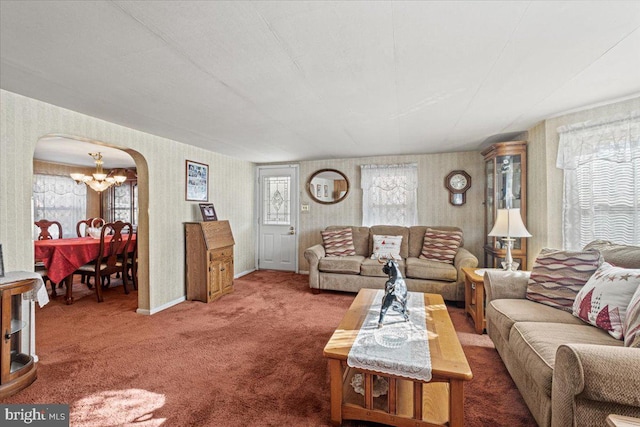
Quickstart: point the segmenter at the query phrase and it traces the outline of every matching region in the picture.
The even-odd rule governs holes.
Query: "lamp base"
[[[503,270],[508,271],[517,271],[519,267],[520,264],[518,262],[514,262],[510,263],[510,264],[505,261],[504,261],[500,264],[502,264]]]
[[[502,262],[503,269],[509,271],[516,271],[519,266],[519,263],[513,261],[513,258],[511,252],[512,246],[515,239],[508,236],[505,238],[503,238],[506,248],[506,252],[505,261]]]

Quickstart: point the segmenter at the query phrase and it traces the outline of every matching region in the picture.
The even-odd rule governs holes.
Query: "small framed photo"
[[[214,207],[215,206],[211,203],[201,203],[199,204],[203,219],[203,221],[217,221],[217,216]]]
[[[0,277],[4,277],[5,273],[4,270],[3,257],[2,248],[2,244],[0,244]]]
[[[188,160],[186,162],[186,201],[201,201],[205,202],[208,201],[208,165]]]

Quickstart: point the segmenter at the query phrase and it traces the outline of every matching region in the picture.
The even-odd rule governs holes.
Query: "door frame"
[[[254,264],[256,270],[259,270],[260,246],[261,220],[262,212],[262,200],[260,176],[261,170],[270,169],[274,169],[291,168],[293,172],[293,177],[291,185],[291,193],[297,195],[297,202],[296,206],[292,206],[291,216],[295,219],[296,226],[295,239],[295,273],[299,273],[299,241],[300,209],[299,207],[301,194],[300,195],[299,164],[295,163],[289,164],[257,165],[255,180],[256,184],[255,199],[255,216],[256,220],[255,229],[255,257]]]

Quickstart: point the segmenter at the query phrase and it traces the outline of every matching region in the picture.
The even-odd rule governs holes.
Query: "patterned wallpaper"
[[[235,274],[250,271],[254,268],[255,246],[253,231],[254,217],[254,185],[255,165],[198,148],[124,127],[0,89],[0,213],[0,242],[3,246],[5,270],[33,270],[33,247],[31,237],[31,199],[34,149],[38,139],[51,133],[87,138],[102,144],[126,149],[134,158],[138,170],[140,190],[140,270],[147,273],[140,276],[139,311],[149,312],[178,301],[185,295],[184,244],[183,222],[201,220],[197,202],[185,202],[185,159],[193,160],[210,165],[209,200],[214,203],[219,219],[229,219],[235,237]]]
[[[404,156],[385,156],[300,162],[300,202],[309,204],[310,208],[309,212],[300,212],[299,241],[299,267],[301,271],[308,272],[308,264],[303,255],[305,249],[322,241],[320,231],[330,225],[362,225],[362,191],[360,187],[360,164],[418,163],[419,184],[418,191],[418,216],[420,225],[448,225],[461,227],[464,234],[464,246],[483,262],[484,226],[484,191],[483,158],[479,151],[451,153],[410,155]],[[315,171],[323,168],[332,168],[344,172],[350,183],[350,189],[346,199],[338,204],[324,205],[314,202],[306,191],[306,183]],[[451,170],[464,169],[472,178],[472,186],[467,193],[466,205],[455,207],[449,204],[449,194],[444,185],[444,178]]]

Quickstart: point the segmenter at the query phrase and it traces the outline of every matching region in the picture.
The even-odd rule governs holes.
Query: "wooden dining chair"
[[[77,270],[76,273],[83,274],[91,274],[94,278],[94,286],[98,302],[103,302],[103,283],[102,279],[118,272],[122,274],[122,281],[125,294],[130,294],[127,285],[127,255],[132,235],[132,224],[120,221],[105,224],[102,228],[100,239],[100,247],[98,257],[95,261],[84,265]]]
[[[132,284],[133,284],[133,289],[136,290],[138,289],[137,284],[138,259],[138,244],[137,237],[134,244],[134,248],[133,252],[129,253],[127,257],[126,266],[126,271],[130,271]]]
[[[49,240],[54,238],[50,230],[52,227],[56,227],[58,232],[57,238],[59,239],[63,238],[62,227],[59,221],[50,221],[46,219],[42,219],[33,223],[40,229],[38,240]],[[52,296],[56,296],[56,284],[51,281],[48,277],[47,271],[43,261],[36,259],[34,265],[34,271],[41,275],[46,286],[48,280],[52,288]],[[62,283],[57,286],[62,286]]]
[[[58,233],[58,238],[63,238],[62,226],[61,226],[60,222],[56,221],[50,221],[46,219],[42,219],[38,221],[35,221],[35,225],[40,228],[40,232],[38,236],[38,240],[46,240],[54,238],[50,231],[53,226],[57,227]]]
[[[90,234],[87,233],[87,229],[92,226],[92,222],[96,219],[102,220],[101,221],[101,225],[105,223],[103,219],[98,217],[96,218],[88,218],[84,220],[81,220],[77,222],[76,227],[77,236],[80,237],[86,237]]]

